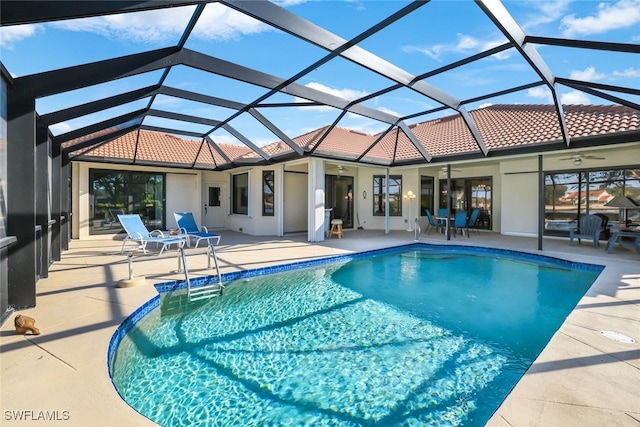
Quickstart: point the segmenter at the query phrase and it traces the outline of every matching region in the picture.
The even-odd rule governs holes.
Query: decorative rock
[[[16,330],[17,334],[25,334],[30,331],[34,335],[39,335],[40,333],[39,329],[35,327],[35,319],[19,314],[14,318],[14,323]]]

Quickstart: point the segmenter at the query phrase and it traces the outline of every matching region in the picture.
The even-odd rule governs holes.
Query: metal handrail
[[[212,243],[207,248],[208,268],[211,268],[211,263],[210,259],[213,258],[217,275],[217,283],[197,287],[192,289],[186,262],[186,258],[183,245],[179,249],[179,255],[178,259],[179,269],[184,271],[186,285],[187,289],[188,301],[191,302],[224,294],[223,293],[224,287],[222,283],[217,257]]]
[[[421,233],[421,226],[418,218],[415,218],[414,237],[414,241],[419,241],[418,237]]]

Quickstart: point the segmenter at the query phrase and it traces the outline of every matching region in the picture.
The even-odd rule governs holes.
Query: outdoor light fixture
[[[412,202],[416,197],[416,195],[410,190],[404,195],[404,199],[408,201],[409,211],[408,229],[405,231],[413,231],[412,222],[412,212],[411,214],[412,208]]]

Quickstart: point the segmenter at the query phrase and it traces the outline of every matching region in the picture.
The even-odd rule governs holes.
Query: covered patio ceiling
[[[217,170],[311,156],[385,166],[436,163],[640,141],[640,77],[638,36],[623,43],[603,34],[599,39],[560,37],[526,22],[517,2],[477,1],[302,2],[238,1],[3,1],[0,9],[3,39],[17,29],[42,33],[67,30],[68,42],[55,62],[64,65],[53,69],[36,50],[47,47],[46,42],[22,48],[17,44],[3,51],[3,66],[13,79],[9,105],[20,97],[35,98],[40,123],[48,127],[54,144],[59,144],[70,157],[82,156],[132,132],[151,131],[178,136],[191,144],[200,143],[190,167]],[[526,144],[509,143],[507,148],[488,144],[477,112],[490,105],[531,104],[533,94],[543,94],[535,101],[552,113],[555,136],[544,138],[537,136],[534,122]],[[83,28],[100,25],[98,19],[144,21],[146,30],[170,33],[178,26],[179,37],[157,37],[147,50],[119,39],[120,54],[84,39]],[[618,107],[616,114],[633,116],[632,125],[576,138],[567,114],[569,102],[562,99],[567,91],[584,95],[577,100]],[[428,136],[437,144],[449,145],[435,156],[418,124],[451,118],[461,121],[464,135],[474,146],[456,146],[456,139]],[[589,64],[616,63],[619,79],[601,79],[587,72]],[[591,60],[574,66],[575,74],[558,65],[576,53]],[[205,146],[215,162],[205,167],[196,159]],[[443,55],[444,40],[457,40],[455,55]],[[338,129],[353,130],[353,147],[349,137],[329,138]],[[396,155],[401,144],[409,145],[414,155],[408,158]],[[230,155],[231,146],[248,147],[252,154]],[[458,28],[461,15],[474,21],[474,28]],[[322,150],[322,143],[331,140],[332,145],[344,145],[345,150]],[[462,39],[474,34],[475,45],[465,49]],[[388,156],[371,156],[382,143]],[[319,7],[333,19],[315,19]],[[223,22],[228,23],[229,37],[221,36]],[[362,19],[350,19],[345,8]],[[422,48],[427,55],[411,55]],[[205,35],[214,25],[216,34]]]

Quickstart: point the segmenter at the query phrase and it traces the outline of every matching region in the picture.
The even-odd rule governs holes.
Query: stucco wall
[[[167,172],[167,227],[171,229],[175,225],[172,212],[191,209],[201,224],[203,212],[203,189],[206,182],[221,182],[229,187],[225,193],[225,228],[253,235],[280,235],[284,232],[306,231],[308,215],[308,166],[305,160],[299,160],[291,163],[235,170],[231,172],[204,172],[163,168],[137,167],[80,162],[73,162],[73,218],[72,229],[74,238],[88,238],[89,191],[89,168],[152,171]],[[505,234],[536,236],[537,232],[538,192],[538,157],[534,156],[506,159],[491,159],[473,164],[452,164],[452,178],[492,177],[493,231]],[[569,171],[579,169],[636,166],[640,164],[640,142],[619,147],[603,148],[596,152],[606,160],[585,160],[581,166],[574,166],[571,161],[559,160],[569,155],[560,153],[544,156],[543,168],[545,172]],[[366,229],[385,230],[385,217],[373,215],[373,175],[385,175],[385,168],[361,167],[352,166],[348,173],[354,177],[354,203],[355,227],[359,225]],[[446,178],[441,169],[442,165],[431,167],[396,168],[391,170],[390,175],[403,175],[403,196],[409,189],[419,197],[411,201],[403,199],[403,216],[389,218],[390,230],[404,230],[408,228],[410,202],[412,218],[419,217],[423,225],[426,220],[419,211],[420,176],[424,175],[433,177],[435,181],[435,204],[438,202],[439,180]],[[231,215],[231,175],[249,171],[249,215]],[[262,170],[272,170],[276,171],[275,216],[262,216]]]

